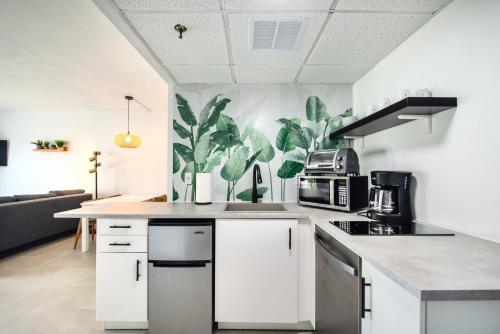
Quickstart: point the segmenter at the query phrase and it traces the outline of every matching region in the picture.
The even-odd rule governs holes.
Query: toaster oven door
[[[299,178],[298,194],[299,202],[304,202],[320,204],[331,205],[333,201],[333,190],[332,181],[330,178],[314,177],[309,177],[305,176]]]

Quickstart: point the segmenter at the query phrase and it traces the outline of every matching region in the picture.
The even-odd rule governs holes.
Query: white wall
[[[131,131],[141,136],[144,145],[137,149],[123,149],[114,145],[114,134],[126,131],[126,105],[124,100],[124,109],[114,111],[58,110],[12,111],[0,110],[0,139],[7,139],[9,143],[9,161],[7,167],[0,167],[0,195],[8,195],[26,193],[44,193],[50,190],[82,188],[93,193],[94,189],[94,176],[88,173],[91,164],[88,160],[94,150],[100,150],[103,154],[99,157],[102,164],[99,173],[99,196],[121,193],[166,193],[167,189],[167,111],[145,111],[137,107],[131,107]],[[33,146],[29,142],[38,139],[60,139],[69,140],[69,151],[64,153],[50,153],[32,152]]]
[[[366,137],[364,150],[356,142],[363,172],[379,169],[410,170],[414,173],[416,180],[416,193],[414,203],[417,220],[443,226],[500,241],[500,130],[500,111],[498,105],[500,69],[500,18],[500,2],[495,0],[470,1],[466,0],[456,0],[412,36],[353,86],[354,111],[362,116],[369,104],[378,103],[385,96],[395,100],[401,88],[407,88],[414,93],[418,88],[429,87],[435,96],[458,96],[458,108],[434,116],[434,133],[428,137],[423,121],[417,121]]]

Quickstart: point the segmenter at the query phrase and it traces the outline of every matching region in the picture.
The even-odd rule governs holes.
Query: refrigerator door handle
[[[206,265],[211,262],[207,260],[195,261],[172,261],[158,260],[148,261],[152,263],[153,267],[176,267],[180,268],[199,267],[206,267]]]

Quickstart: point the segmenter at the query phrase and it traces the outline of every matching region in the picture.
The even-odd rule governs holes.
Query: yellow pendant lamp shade
[[[123,148],[135,148],[139,147],[142,143],[142,141],[140,137],[136,135],[129,133],[122,133],[115,136],[115,144],[120,147]]]
[[[128,105],[127,109],[128,113],[128,122],[127,133],[121,133],[115,136],[115,143],[118,147],[125,148],[137,148],[142,144],[142,140],[141,139],[138,135],[132,134],[130,132],[130,102],[134,98],[130,96],[124,96],[127,101]]]

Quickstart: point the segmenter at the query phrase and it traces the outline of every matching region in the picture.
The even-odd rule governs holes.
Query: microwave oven
[[[344,211],[356,211],[368,207],[368,176],[345,176],[331,175],[323,176],[307,175],[305,176],[298,176],[298,204],[302,205],[318,207]]]

